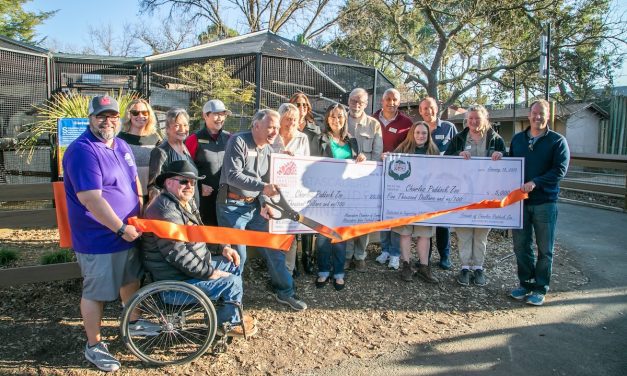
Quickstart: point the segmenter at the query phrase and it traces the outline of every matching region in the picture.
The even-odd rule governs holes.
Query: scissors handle
[[[278,211],[278,215],[271,216],[272,219],[278,220],[285,219],[289,219],[297,222],[299,219],[299,213],[293,210],[286,201],[281,193],[279,193],[279,201],[275,202],[271,197],[265,204]]]

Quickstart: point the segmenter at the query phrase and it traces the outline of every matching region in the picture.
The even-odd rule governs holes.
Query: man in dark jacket
[[[517,269],[520,286],[511,292],[511,298],[522,300],[529,304],[538,306],[543,304],[548,291],[552,270],[553,250],[557,217],[557,203],[560,181],[566,174],[569,165],[570,153],[566,139],[561,135],[549,129],[548,122],[550,113],[549,102],[539,99],[532,104],[528,117],[530,125],[526,130],[518,133],[513,137],[510,148],[510,157],[524,157],[524,183],[520,190],[529,194],[523,205],[523,228],[513,230],[513,246],[517,259]],[[537,249],[537,258],[533,249],[534,232]]]
[[[221,300],[227,303],[241,304],[243,290],[241,278],[238,273],[232,274],[239,266],[239,254],[227,245],[222,246],[222,256],[212,257],[205,243],[186,242],[159,238],[151,233],[146,233],[143,240],[144,265],[155,281],[164,280],[180,280],[194,285],[202,290],[212,300]],[[162,189],[160,195],[152,201],[145,211],[145,218],[166,221],[181,225],[203,225],[193,198],[197,180],[205,178],[199,175],[195,167],[188,160],[173,161],[156,180],[156,185]],[[240,318],[235,304],[225,304],[216,308],[219,326],[224,322],[237,324],[243,321],[247,335],[254,335],[257,330],[253,317]],[[237,325],[227,334],[231,336],[243,335],[242,325]]]

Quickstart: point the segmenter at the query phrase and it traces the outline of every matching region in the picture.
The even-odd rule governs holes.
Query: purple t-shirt
[[[115,138],[112,149],[108,147],[87,129],[83,134],[70,144],[63,156],[64,185],[66,193],[69,222],[71,229],[73,247],[76,252],[94,254],[114,253],[131,248],[134,244],[126,241],[96,220],[86,207],[80,203],[76,193],[91,190],[102,190],[102,196],[109,204],[120,219],[126,224],[127,218],[139,215],[139,203],[136,183],[137,171],[133,155],[127,143],[119,138]]]

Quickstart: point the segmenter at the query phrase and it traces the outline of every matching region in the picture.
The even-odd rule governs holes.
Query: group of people
[[[95,96],[89,104],[89,129],[68,147],[63,159],[64,178],[73,246],[84,279],[80,306],[87,337],[85,357],[103,371],[115,371],[121,366],[101,340],[100,327],[104,303],[119,298],[124,303],[136,292],[145,271],[155,280],[179,280],[196,285],[212,299],[230,302],[218,309],[218,321],[232,323],[231,336],[256,333],[256,321],[247,315],[240,317],[235,305],[242,303],[242,276],[247,260],[246,246],[238,244],[211,245],[160,238],[151,233],[142,234],[126,220],[133,215],[185,225],[208,225],[267,232],[274,211],[264,203],[280,192],[269,180],[270,154],[279,152],[295,156],[316,156],[361,161],[385,159],[390,152],[464,157],[489,157],[496,160],[509,156],[525,158],[525,184],[520,188],[530,196],[524,203],[523,228],[512,232],[520,286],[511,292],[511,297],[541,306],[550,282],[559,182],[568,167],[569,153],[565,138],[548,128],[549,102],[534,101],[529,115],[530,127],[514,136],[508,154],[503,139],[491,128],[486,108],[472,105],[466,114],[467,127],[458,133],[453,124],[439,119],[437,100],[427,97],[418,104],[422,120],[415,122],[399,110],[400,92],[390,88],[383,94],[379,111],[367,116],[368,92],[358,87],[349,94],[348,107],[334,103],[326,109],[321,126],[316,125],[308,96],[298,92],[276,110],[264,109],[253,115],[250,130],[232,134],[223,129],[230,112],[220,100],[209,100],[203,107],[204,128],[189,135],[189,116],[184,109],[172,109],[165,114],[165,140],[159,135],[155,113],[148,102],[139,98],[128,105],[121,122],[118,103],[109,96]],[[410,225],[380,232],[381,253],[375,260],[399,271],[401,279],[409,282],[416,276],[431,284],[439,282],[430,269],[430,256],[434,234],[441,269],[450,269],[450,228]],[[315,287],[322,288],[330,282],[338,292],[346,286],[345,270],[364,272],[368,235],[337,243],[321,235],[304,235],[298,237],[303,250],[302,265],[304,272],[312,272],[311,257],[315,241],[317,272]],[[483,268],[489,229],[456,227],[461,265],[456,281],[462,285],[484,285],[488,282]],[[267,265],[276,301],[298,311],[308,307],[295,293],[294,276],[298,268],[295,245],[289,252],[260,248]],[[134,313],[130,333],[158,333],[160,327]],[[412,237],[416,239],[417,263],[411,264]],[[532,246],[534,232],[538,251],[537,258]]]

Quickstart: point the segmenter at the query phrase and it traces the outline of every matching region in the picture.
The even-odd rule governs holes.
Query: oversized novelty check
[[[270,181],[279,186],[284,197],[294,210],[311,219],[332,228],[342,226],[379,221],[381,217],[381,195],[382,163],[368,161],[359,163],[349,160],[313,157],[293,157],[283,154],[271,154],[271,172]],[[315,231],[303,225],[290,220],[270,220],[270,233],[311,233]]]
[[[513,190],[518,188],[523,184],[524,172],[524,158],[506,158],[496,161],[483,157],[474,157],[466,161],[462,157],[444,156],[432,156],[401,154],[389,154],[385,161],[384,173],[382,216],[383,220],[454,208],[488,199],[501,199]],[[524,202],[520,201],[505,208],[458,211],[433,218],[419,224],[442,226],[507,228],[522,228],[522,206]]]

